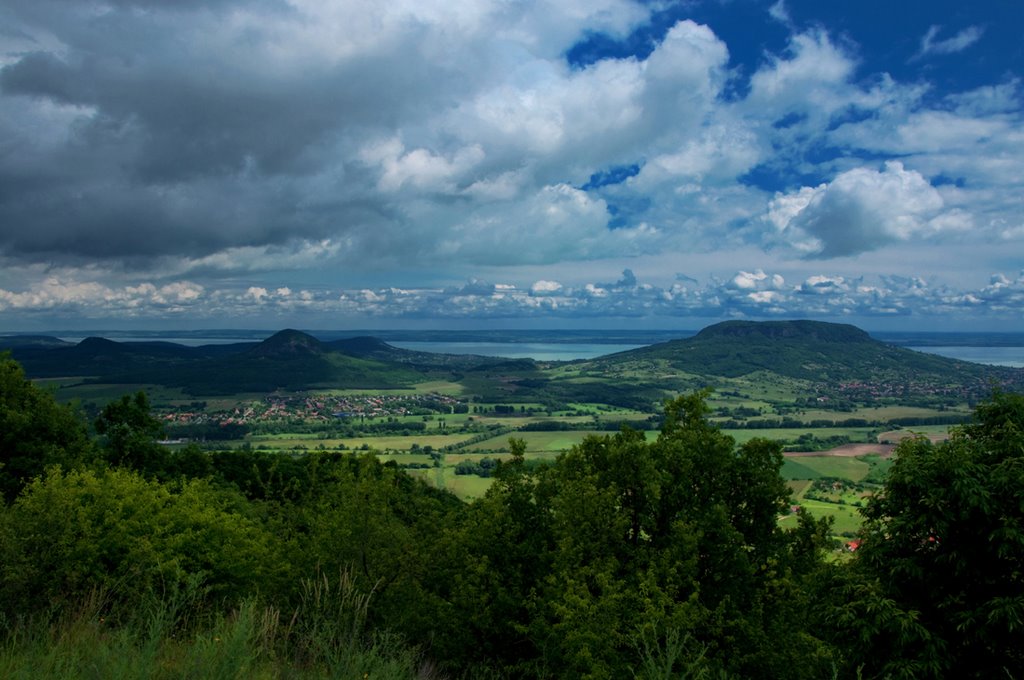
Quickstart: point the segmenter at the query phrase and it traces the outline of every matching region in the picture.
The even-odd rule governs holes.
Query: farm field
[[[913,426],[898,430],[892,430],[880,433],[877,437],[879,442],[886,442],[897,443],[903,439],[921,435],[925,436],[934,442],[945,440],[949,438],[949,426],[937,425],[923,425],[921,426]]]
[[[458,383],[444,380],[431,380],[417,383],[408,387],[387,389],[387,394],[396,395],[419,395],[435,393],[457,396],[464,392],[464,386]],[[333,396],[363,396],[367,394],[380,392],[376,391],[371,392],[364,388],[332,389],[327,388],[316,390],[317,393]]]
[[[773,440],[796,441],[801,435],[812,434],[818,438],[839,437],[848,437],[851,442],[873,442],[877,428],[863,427],[830,427],[816,428],[807,427],[803,428],[776,428],[726,429],[722,431],[735,439],[738,445],[755,438],[761,438]]]
[[[259,450],[293,450],[298,447],[312,450],[322,447],[329,450],[347,449],[351,450],[408,451],[415,447],[429,446],[436,449],[460,443],[472,437],[472,434],[455,433],[451,434],[422,434],[403,436],[372,436],[345,438],[319,438],[315,436],[291,435],[278,435],[261,438],[254,437],[246,442],[235,442],[236,447],[247,443]]]
[[[466,452],[503,452],[508,451],[508,440],[511,435],[526,442],[526,452],[531,453],[543,452],[548,453],[565,451],[580,443],[588,436],[594,435],[599,436],[614,434],[608,431],[588,430],[570,430],[568,431],[545,431],[541,432],[527,431],[520,431],[509,434],[499,435],[474,444],[468,445],[462,449]],[[656,437],[657,433],[648,432],[648,440]]]
[[[781,473],[784,479],[798,479],[811,480],[829,477],[844,479],[858,482],[865,478],[870,471],[870,465],[857,458],[853,458],[823,455],[823,456],[785,457]]]
[[[471,501],[483,496],[492,483],[491,478],[485,478],[474,475],[456,475],[453,467],[449,468],[419,469],[406,470],[410,475],[418,477],[439,488],[444,488],[464,501]]]
[[[833,534],[839,538],[847,538],[853,536],[861,526],[862,519],[856,507],[812,500],[807,500],[798,503],[816,518],[831,517],[833,521]],[[780,525],[787,528],[796,525],[796,515],[791,514],[780,519]]]
[[[151,401],[171,404],[176,403],[187,403],[194,400],[179,389],[151,384],[108,384],[102,383],[90,384],[82,383],[80,377],[61,379],[47,379],[34,381],[48,389],[52,389],[62,401],[83,403],[93,401],[101,403],[105,403],[118,398],[123,394],[141,391],[146,392],[150,397]]]
[[[816,517],[833,517],[833,532],[837,537],[848,538],[854,534],[860,526],[862,519],[858,511],[872,493],[878,490],[892,462],[891,458],[868,454],[858,457],[826,455],[786,456],[780,472],[792,491],[793,503],[809,511]],[[796,521],[791,514],[780,519],[782,526]],[[826,490],[820,490],[823,482]]]

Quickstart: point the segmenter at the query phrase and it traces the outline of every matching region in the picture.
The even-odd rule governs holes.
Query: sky
[[[1024,330],[1024,9],[1021,0],[948,1],[692,0],[5,0],[0,7],[0,331],[87,328],[699,328],[719,320],[809,318],[850,323],[872,330]]]

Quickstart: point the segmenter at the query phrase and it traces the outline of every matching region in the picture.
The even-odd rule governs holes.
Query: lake
[[[402,331],[369,330],[365,331],[313,331],[314,335],[325,341],[358,335],[374,335],[399,348],[435,353],[464,354],[512,358],[530,358],[542,361],[565,361],[588,359],[693,335],[692,331],[435,331]],[[916,333],[878,333],[875,338],[910,349],[975,363],[1024,368],[1024,334],[986,333]],[[97,331],[86,333],[51,333],[67,341],[79,342],[87,335],[99,335],[119,342],[166,341],[190,346],[242,342],[257,342],[271,335],[272,331],[249,330],[217,331],[158,332]],[[593,342],[606,338],[607,342]]]
[[[923,352],[935,354],[949,358],[983,364],[995,365],[1020,368],[1024,368],[1024,347],[1002,346],[995,347],[983,346],[909,346],[905,348]]]
[[[636,349],[646,345],[626,344],[513,342],[459,342],[427,341],[388,341],[391,345],[403,349],[433,353],[454,354],[469,354],[494,357],[515,358],[530,358],[540,361],[566,361],[591,358]]]

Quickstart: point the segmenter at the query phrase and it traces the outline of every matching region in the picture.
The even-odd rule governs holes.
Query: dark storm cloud
[[[63,103],[80,103],[89,97],[88,88],[83,81],[74,79],[68,66],[53,55],[45,52],[33,52],[23,56],[19,61],[0,70],[0,86],[6,94],[24,94],[50,98]]]
[[[23,255],[65,259],[167,254],[201,256],[229,246],[268,245],[380,227],[387,203],[366,206],[373,185],[363,169],[342,163],[368,128],[388,122],[431,96],[429,80],[399,53],[372,63],[357,57],[338,64],[283,64],[273,62],[257,27],[240,32],[226,45],[202,45],[203,39],[216,39],[216,21],[199,11],[194,17],[186,11],[199,3],[117,2],[95,17],[85,4],[44,2],[37,4],[16,3],[8,10],[29,28],[55,36],[61,46],[16,55],[0,72],[4,123],[0,123],[0,251],[9,256]],[[32,123],[38,112],[18,102],[45,103],[59,118],[47,131]]]

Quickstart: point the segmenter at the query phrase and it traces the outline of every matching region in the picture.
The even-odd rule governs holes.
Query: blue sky
[[[63,328],[634,327],[694,329],[721,319],[812,318],[854,323],[869,329],[1024,330],[1024,4],[1014,0],[898,2],[539,0],[395,0],[212,0],[208,2],[7,0],[0,13],[0,331]]]

